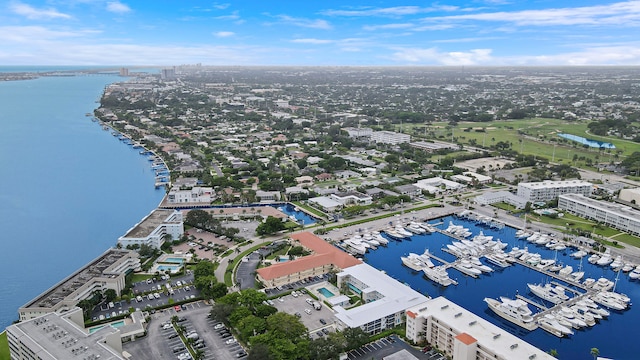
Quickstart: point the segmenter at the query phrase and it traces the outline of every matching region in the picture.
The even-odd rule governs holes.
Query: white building
[[[105,326],[93,332],[88,332],[84,327],[84,323],[82,309],[76,307],[62,314],[52,313],[33,319],[9,326],[6,330],[11,360],[30,360],[34,359],[47,360],[90,359],[118,360],[123,359],[121,339],[119,330],[110,326]]]
[[[486,205],[503,202],[514,206],[518,209],[524,209],[526,205],[527,200],[508,191],[502,191],[490,192],[486,192],[474,198],[474,201],[479,204]]]
[[[372,203],[372,197],[366,194],[361,193],[357,191],[347,191],[349,192],[344,192],[333,194],[329,194],[330,198],[338,202],[343,205],[368,205]]]
[[[343,206],[343,204],[329,197],[325,196],[319,196],[321,197],[316,197],[308,199],[308,202],[313,206],[317,206],[322,210],[326,212],[334,212],[340,210]]]
[[[619,197],[620,200],[628,202],[628,203],[640,205],[640,188],[633,188],[631,189],[624,189],[620,190]]]
[[[165,235],[170,235],[171,240],[177,240],[184,233],[183,218],[182,213],[174,210],[156,209],[132,228],[123,236],[118,239],[118,244],[125,248],[130,245],[148,245],[155,248],[160,248],[165,240]]]
[[[388,131],[377,131],[372,133],[371,137],[371,141],[378,143],[389,144],[394,145],[402,143],[409,143],[411,140],[410,135],[399,133]]]
[[[367,264],[363,263],[345,268],[342,272],[337,274],[337,287],[341,289],[344,283],[353,292],[361,294],[364,304],[347,310],[341,306],[334,307],[338,330],[359,327],[369,334],[376,334],[404,323],[404,310],[425,302],[428,298]]]
[[[640,236],[640,212],[624,205],[592,199],[578,194],[568,194],[564,195],[560,195],[558,201],[558,208],[587,219],[595,220],[613,228],[623,231],[636,236]]]
[[[186,190],[182,190],[173,186],[167,195],[167,203],[173,204],[182,203],[211,203],[214,199],[214,193],[212,187],[195,187]]]
[[[582,180],[566,180],[564,181],[547,181],[539,182],[519,183],[518,186],[517,195],[524,198],[528,201],[533,202],[544,202],[554,200],[560,195],[565,194],[581,194],[588,197],[592,192],[593,184]]]
[[[442,192],[443,188],[445,190],[449,190],[453,191],[460,190],[466,186],[457,182],[448,180],[441,177],[434,177],[417,181],[414,185],[432,194]]]
[[[349,137],[352,138],[368,138],[372,136],[373,132],[374,131],[370,128],[360,128],[350,127],[346,127],[342,129],[342,130],[347,132]]]
[[[91,297],[95,291],[102,291],[108,289],[114,289],[119,296],[126,283],[125,278],[127,274],[140,269],[140,263],[138,253],[134,251],[118,249],[109,249],[103,254],[44,292],[26,304],[19,308],[19,320],[23,321],[35,318],[49,313],[72,309],[80,301]]]
[[[426,341],[441,350],[448,356],[456,360],[502,360],[521,359],[550,360],[554,357],[461,307],[443,297],[438,297],[410,308],[406,312],[406,335],[409,340],[417,343]]]

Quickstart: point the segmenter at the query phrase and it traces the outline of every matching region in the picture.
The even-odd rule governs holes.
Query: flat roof
[[[587,186],[593,186],[593,184],[589,182],[581,180],[572,180],[552,181],[546,180],[548,181],[536,182],[522,182],[518,184],[519,187],[534,188],[549,188],[564,187]]]
[[[109,268],[120,260],[126,257],[135,255],[136,259],[138,256],[136,252],[129,250],[111,248],[95,259],[35,298],[21,308],[40,307],[47,308],[51,308],[63,300],[78,289],[86,284],[92,279],[98,277],[116,276],[117,275],[108,273]]]
[[[79,307],[64,314],[50,313],[37,318],[12,325],[8,330],[30,349],[41,359],[97,359],[106,360],[123,358],[116,351],[104,343],[103,339],[107,336],[120,332],[111,326],[105,326],[90,334],[85,329],[74,322],[70,317],[77,311],[83,312]]]
[[[554,357],[521,339],[443,297],[438,297],[410,309],[415,315],[427,318],[431,317],[438,320],[440,325],[450,329],[451,332],[458,335],[465,333],[470,337],[476,340],[481,346],[497,356],[498,358],[509,359],[528,359],[535,354],[535,360],[552,360]]]
[[[633,220],[637,220],[639,215],[638,211],[630,207],[621,204],[602,201],[586,197],[581,194],[563,194],[558,196],[561,198],[566,198],[577,202],[581,202],[600,209],[617,215],[621,217],[629,218]]]
[[[157,209],[152,212],[139,223],[137,224],[125,234],[124,238],[144,238],[150,235],[155,229],[166,221],[168,217],[174,213],[174,210],[161,209]]]
[[[335,316],[349,327],[358,327],[389,315],[404,311],[414,306],[426,302],[428,298],[408,286],[401,283],[375,268],[363,262],[362,264],[350,267],[343,270],[338,276],[350,276],[367,285],[366,292],[377,291],[383,298],[349,309],[345,309],[339,306],[334,307]]]
[[[324,208],[330,208],[339,207],[343,205],[341,203],[330,198],[325,196],[319,196],[321,197],[316,197],[308,199],[308,201],[314,202],[316,203]]]

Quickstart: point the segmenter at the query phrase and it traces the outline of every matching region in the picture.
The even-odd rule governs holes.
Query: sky
[[[536,66],[561,65],[640,65],[640,1],[542,0],[395,1],[387,0],[237,0],[226,2],[191,0],[19,0],[0,0],[0,65],[151,65],[162,66],[188,64],[217,65],[416,66]]]

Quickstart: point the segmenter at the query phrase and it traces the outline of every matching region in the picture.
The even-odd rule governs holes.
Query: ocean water
[[[17,309],[114,245],[117,239],[158,205],[165,191],[154,188],[154,174],[144,156],[103,129],[84,113],[92,113],[105,86],[124,79],[114,76],[86,76],[40,78],[33,80],[0,82],[0,228],[2,232],[0,236],[0,331],[18,318]]]
[[[518,294],[529,298],[539,303],[545,302],[529,292],[527,283],[540,283],[553,280],[538,272],[519,265],[516,265],[473,279],[452,268],[448,269],[449,276],[460,283],[456,286],[442,287],[430,281],[422,274],[403,266],[400,257],[411,252],[422,254],[427,247],[435,255],[446,261],[453,261],[455,257],[441,250],[454,239],[439,233],[434,233],[429,235],[413,235],[411,239],[399,242],[391,240],[387,247],[380,247],[376,250],[368,252],[364,258],[367,263],[386,272],[390,276],[420,292],[431,297],[444,296],[479,316],[523,339],[544,351],[556,349],[560,359],[566,360],[577,359],[590,359],[590,349],[597,346],[602,356],[618,360],[625,359],[637,359],[640,352],[640,343],[632,340],[640,319],[640,310],[637,304],[622,312],[611,311],[611,315],[594,326],[583,330],[574,330],[575,334],[568,338],[559,338],[541,329],[529,332],[516,326],[494,314],[483,301],[484,297],[496,298],[500,296],[507,296],[513,298]],[[537,252],[547,259],[557,258],[558,262],[572,266],[576,272],[581,262],[569,256],[574,248],[556,252],[515,238],[515,229],[507,227],[501,230],[488,229],[470,221],[446,217],[438,228],[445,229],[450,221],[468,228],[475,235],[482,232],[509,244],[505,251],[509,251],[512,246],[528,247],[529,252]],[[627,274],[620,273],[616,291],[629,295],[633,302],[640,302],[640,281],[630,281]],[[582,263],[585,276],[594,278],[605,277],[615,282],[617,274],[609,268],[590,264],[585,257]],[[496,267],[482,260],[486,264],[495,269]],[[538,311],[530,304],[531,311]]]

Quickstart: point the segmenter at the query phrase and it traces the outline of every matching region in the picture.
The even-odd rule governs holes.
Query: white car
[[[226,340],[226,342],[224,343],[229,344],[233,344],[237,342],[238,341],[234,338],[233,338]]]
[[[215,330],[223,328],[225,326],[222,324],[218,324],[214,326],[214,329],[217,329]]]

